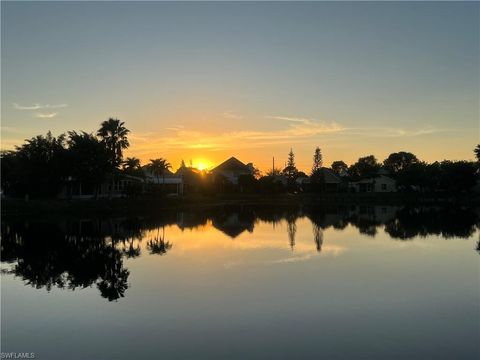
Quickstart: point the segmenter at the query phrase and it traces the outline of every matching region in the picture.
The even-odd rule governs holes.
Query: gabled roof
[[[249,171],[249,167],[234,157],[231,157],[213,169],[212,168],[212,172],[219,171],[235,171],[242,170]]]
[[[191,167],[181,167],[177,169],[177,171],[173,174],[176,175],[183,175],[196,174],[200,174],[201,172],[199,169]]]

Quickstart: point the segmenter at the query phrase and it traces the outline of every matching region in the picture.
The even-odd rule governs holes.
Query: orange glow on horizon
[[[210,169],[211,165],[212,166],[210,162],[207,160],[199,160],[198,162],[194,163],[193,167],[194,167],[201,171]]]

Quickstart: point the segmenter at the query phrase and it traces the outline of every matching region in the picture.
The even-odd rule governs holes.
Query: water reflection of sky
[[[408,240],[394,239],[385,229],[390,220],[377,222],[375,236],[370,230],[363,233],[352,223],[335,227],[338,221],[323,220],[314,224],[311,216],[281,217],[274,222],[262,221],[256,218],[241,225],[225,214],[189,228],[177,218],[173,223],[144,227],[119,240],[123,225],[111,222],[105,248],[94,245],[82,248],[77,258],[71,247],[65,247],[66,254],[55,254],[54,247],[41,256],[31,256],[27,244],[6,252],[20,258],[8,264],[3,256],[5,234],[2,234],[2,268],[11,269],[20,261],[30,262],[22,274],[2,274],[2,351],[35,351],[38,358],[134,358],[150,356],[154,358],[221,358],[436,359],[472,359],[478,355],[479,319],[479,256],[475,249],[479,234],[474,220],[472,233],[457,227],[455,231],[468,237],[452,236],[451,228],[446,223],[439,233],[413,237]],[[71,289],[52,286],[48,292],[41,286],[42,276],[27,269],[45,269],[43,262],[59,267],[59,257],[78,259],[80,269],[92,250],[107,251],[113,240],[115,251],[105,252],[106,256],[120,256],[122,260],[106,270],[99,269],[99,281],[110,285],[116,270],[128,270],[127,286],[123,296],[111,302],[100,296],[96,285]],[[69,239],[78,245],[93,240],[88,236],[73,236],[72,229]],[[85,275],[74,268],[62,274],[66,279]],[[56,242],[55,237],[41,239]],[[86,267],[97,264],[85,262]]]

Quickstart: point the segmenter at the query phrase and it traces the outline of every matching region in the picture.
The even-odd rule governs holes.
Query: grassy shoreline
[[[198,195],[192,196],[165,198],[126,198],[114,199],[80,200],[34,199],[27,202],[22,199],[2,199],[1,206],[2,217],[13,217],[20,216],[24,217],[61,216],[85,216],[89,217],[151,215],[159,211],[188,209],[234,205],[297,206],[336,206],[362,204],[369,205],[438,205],[442,206],[457,205],[476,206],[480,205],[480,198],[478,194],[437,194],[426,196],[418,196],[418,194],[390,193],[378,194],[366,193],[364,194],[280,194],[276,195],[236,194],[213,196],[202,196]]]

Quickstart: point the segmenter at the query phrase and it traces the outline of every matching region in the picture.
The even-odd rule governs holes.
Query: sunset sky
[[[131,131],[131,146],[125,155],[138,157],[144,162],[157,157],[167,158],[176,169],[182,158],[194,165],[212,166],[233,155],[245,162],[252,162],[263,171],[270,167],[273,155],[278,165],[283,165],[291,148],[295,151],[298,167],[306,172],[310,169],[315,146],[321,146],[326,166],[336,159],[351,163],[361,156],[373,154],[381,161],[391,152],[409,150],[425,161],[473,159],[473,149],[479,141],[479,2],[455,3],[311,3],[155,3],[151,2],[51,3],[2,2],[1,103],[2,149],[11,149],[25,139],[51,130],[55,135],[70,130],[95,131],[103,120],[113,117],[123,120]]]

